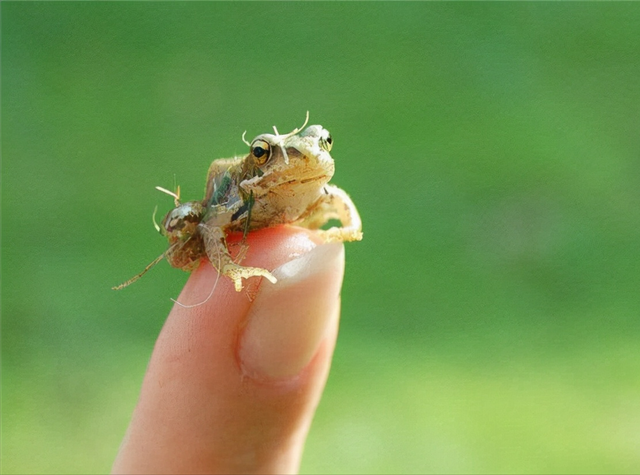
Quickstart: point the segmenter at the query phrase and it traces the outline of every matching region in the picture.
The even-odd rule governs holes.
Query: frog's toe
[[[228,264],[222,269],[222,273],[230,278],[234,283],[234,287],[237,292],[241,291],[243,287],[242,279],[247,279],[251,277],[264,277],[270,281],[270,282],[275,284],[277,280],[270,272],[265,269],[253,267],[245,267],[235,264]]]
[[[343,242],[358,241],[362,240],[363,235],[361,231],[357,229],[352,229],[335,227],[325,230],[318,231],[325,242]]]

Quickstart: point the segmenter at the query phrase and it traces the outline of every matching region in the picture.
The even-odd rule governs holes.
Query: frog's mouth
[[[320,175],[313,177],[307,178],[299,180],[299,183],[304,184],[312,183],[317,181],[321,181],[325,183],[329,182],[332,176],[325,174],[322,175]]]
[[[303,185],[307,185],[315,183],[319,183],[323,185],[329,182],[331,178],[331,175],[325,173],[304,177],[294,176],[288,177],[284,177],[273,184],[272,188],[285,188],[291,186]]]

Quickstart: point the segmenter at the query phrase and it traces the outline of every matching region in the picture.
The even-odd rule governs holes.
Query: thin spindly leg
[[[156,259],[146,266],[144,270],[135,276],[123,283],[117,286],[113,287],[112,286],[112,290],[120,290],[125,287],[126,287],[135,282],[142,277],[145,273],[159,262],[164,258],[166,253],[162,252],[164,253],[160,255]]]
[[[230,278],[233,282],[236,291],[240,292],[243,287],[242,278],[247,279],[255,276],[267,278],[270,282],[275,284],[277,280],[270,272],[265,269],[253,267],[245,267],[235,263],[232,258],[227,248],[224,232],[220,227],[214,227],[201,224],[201,230],[204,240],[206,253],[212,265],[222,274]]]
[[[331,219],[337,219],[342,223],[342,227],[333,227],[326,230],[320,230],[319,232],[327,242],[336,241],[358,241],[362,239],[362,223],[358,212],[354,204],[346,192],[336,186],[330,185],[325,185],[323,189],[324,192],[320,198],[295,224],[313,229],[317,229],[328,222]]]

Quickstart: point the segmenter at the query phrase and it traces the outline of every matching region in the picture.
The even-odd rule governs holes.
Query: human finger
[[[290,473],[298,469],[305,439],[326,379],[337,334],[340,289],[344,267],[344,251],[342,243],[320,244],[311,231],[281,227],[262,230],[248,236],[248,254],[242,265],[272,269],[278,283],[262,282],[252,302],[245,294],[235,292],[229,279],[221,278],[213,296],[202,305],[191,308],[174,306],[156,343],[132,420],[113,468],[114,473],[252,473],[257,472]],[[217,275],[211,265],[202,265],[191,276],[178,300],[182,303],[200,302],[208,293]]]

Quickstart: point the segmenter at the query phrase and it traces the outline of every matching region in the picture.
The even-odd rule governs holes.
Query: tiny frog
[[[232,279],[236,291],[242,291],[243,280],[252,277],[263,277],[276,284],[276,278],[266,269],[242,266],[231,258],[226,241],[226,233],[238,231],[245,235],[253,230],[285,224],[290,224],[316,230],[325,241],[356,241],[362,239],[361,222],[357,209],[348,195],[338,187],[328,184],[334,173],[334,161],[330,153],[334,141],[328,131],[318,124],[305,128],[305,125],[281,136],[274,126],[274,134],[261,134],[249,144],[250,150],[247,156],[214,160],[209,168],[203,201],[180,202],[179,189],[174,193],[159,187],[158,189],[174,197],[175,206],[156,227],[169,241],[168,249],[136,276],[113,289],[118,290],[136,281],[164,257],[174,267],[189,271],[193,271],[206,256],[220,274]],[[333,219],[340,221],[343,226],[319,229]]]

